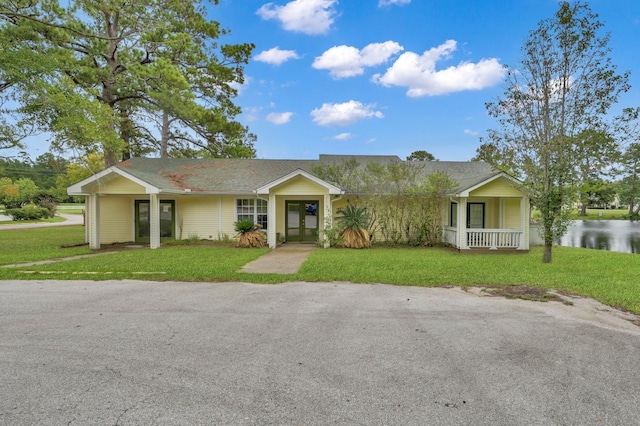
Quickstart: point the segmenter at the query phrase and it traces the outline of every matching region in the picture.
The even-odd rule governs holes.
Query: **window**
[[[450,226],[453,227],[457,227],[458,204],[456,203],[451,203],[450,222]]]
[[[485,203],[467,203],[467,228],[485,228]]]
[[[238,221],[248,219],[254,222],[253,223],[261,225],[263,229],[267,229],[267,213],[268,213],[266,200],[256,199],[236,199],[236,213]]]

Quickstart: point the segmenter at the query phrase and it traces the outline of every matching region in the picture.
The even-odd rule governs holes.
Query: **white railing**
[[[521,248],[521,244],[524,232],[520,230],[507,229],[483,229],[473,230],[467,229],[467,244],[469,248],[488,248],[492,249],[505,248]]]
[[[457,229],[453,227],[445,227],[444,229],[444,233],[443,238],[445,243],[455,246],[457,246]]]

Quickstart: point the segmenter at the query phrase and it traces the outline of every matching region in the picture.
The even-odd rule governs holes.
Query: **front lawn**
[[[381,283],[422,286],[481,286],[526,285],[532,287],[554,289],[597,299],[609,305],[618,307],[640,314],[640,256],[631,254],[555,246],[553,264],[542,264],[542,248],[533,248],[530,253],[513,255],[503,254],[469,255],[446,249],[414,248],[376,248],[361,250],[335,249],[318,249],[313,252],[297,274],[284,275],[270,274],[250,274],[237,272],[243,265],[269,251],[269,249],[241,249],[230,246],[202,244],[166,245],[159,249],[129,249],[113,254],[26,268],[0,268],[0,279],[135,279],[191,281],[238,281],[260,283],[275,283],[287,281],[348,281],[360,283]],[[16,263],[77,254],[89,253],[88,247],[61,249],[58,245],[84,241],[84,227],[74,227],[22,230],[8,237],[14,231],[0,231],[0,264]]]

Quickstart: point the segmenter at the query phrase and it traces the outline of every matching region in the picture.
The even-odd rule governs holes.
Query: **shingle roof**
[[[236,194],[251,193],[258,188],[299,169],[313,174],[313,168],[324,163],[338,163],[353,158],[360,164],[375,162],[383,164],[402,161],[398,156],[320,155],[319,160],[282,160],[260,159],[215,159],[133,158],[115,166],[119,169],[165,192],[183,192],[186,188],[193,192],[214,193],[232,193]],[[419,162],[426,174],[437,172],[447,172],[459,185],[455,192],[472,187],[500,173],[489,165],[481,162],[457,162],[436,161],[432,162]]]

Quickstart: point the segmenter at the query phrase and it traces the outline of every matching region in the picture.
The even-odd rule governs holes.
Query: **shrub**
[[[370,235],[366,227],[370,220],[370,216],[365,207],[359,207],[349,204],[336,212],[341,215],[337,218],[340,229],[342,228],[339,235],[342,240],[340,245],[349,248],[363,248],[370,247],[371,243]]]
[[[43,218],[48,217],[49,213],[49,209],[36,206],[37,205],[29,204],[21,208],[7,209],[5,213],[13,218],[11,219],[15,221],[24,220],[39,220]]]
[[[267,245],[264,233],[260,230],[262,225],[254,224],[250,219],[245,219],[234,223],[234,230],[239,234],[238,245],[240,247],[264,247]]]

